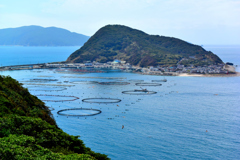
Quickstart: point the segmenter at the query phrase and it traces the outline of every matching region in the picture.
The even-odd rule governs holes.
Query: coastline
[[[171,76],[190,77],[236,77],[240,76],[240,72],[236,72],[234,66],[228,65],[224,65],[223,68],[224,70],[222,74],[219,70],[219,72],[207,73],[195,73],[183,72],[185,73],[174,72],[168,71],[170,72],[154,71],[149,70],[151,69],[145,68],[139,68],[136,66],[131,67],[136,70],[133,71],[133,72],[144,75],[150,75],[167,76]],[[53,68],[57,69],[61,68],[65,68],[73,69],[73,68],[77,69],[84,68],[82,69],[87,69],[90,67],[83,64],[77,64],[79,63],[74,64],[70,63],[68,64],[64,62],[53,62],[51,63],[29,64],[22,65],[4,66],[0,67],[0,71],[14,70],[43,69],[53,69]],[[102,66],[96,65],[97,66],[92,65],[90,68],[101,69],[120,69],[121,65],[120,68],[118,65],[118,67],[114,65],[103,64]],[[123,72],[125,71],[129,72],[128,71],[125,67],[125,70],[121,68]],[[141,72],[138,71],[141,70]]]
[[[236,72],[227,74],[208,74],[192,73],[183,73],[169,72],[166,74],[161,74],[154,72],[148,73],[144,73],[134,72],[136,73],[144,75],[150,75],[165,76],[173,76],[188,77],[238,77],[240,76],[240,72]]]
[[[235,72],[237,73],[225,74],[196,74],[182,73],[176,75],[176,76],[187,77],[236,77],[240,76],[240,72]]]

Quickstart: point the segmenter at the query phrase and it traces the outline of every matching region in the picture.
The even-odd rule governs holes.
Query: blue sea
[[[69,55],[75,51],[80,48],[80,46],[60,47],[35,47],[15,46],[0,46],[0,66],[18,65],[29,64],[34,64],[43,63],[54,62],[65,61],[69,56]]]
[[[51,107],[53,115],[59,127],[69,134],[74,135],[80,135],[86,146],[91,148],[94,151],[106,154],[113,160],[131,159],[142,160],[175,159],[197,159],[236,160],[240,159],[240,89],[240,77],[176,77],[172,76],[166,77],[159,76],[143,75],[132,73],[116,72],[75,74],[60,72],[53,70],[23,70],[19,71],[8,71],[0,72],[3,75],[9,75],[23,83],[25,87],[28,87],[30,92],[45,101],[46,105]],[[239,56],[240,46],[203,46],[207,49],[220,56],[224,62],[232,62],[238,66],[240,60]],[[128,91],[141,88],[135,83],[150,83],[154,80],[160,80],[166,78],[168,82],[161,82],[162,86],[143,86],[149,90],[157,92],[156,94],[135,95],[123,94],[122,91]],[[110,98],[119,99],[122,101],[117,103],[88,103],[81,101],[87,98]],[[77,115],[93,114],[97,112],[93,110],[70,110],[66,112],[60,112],[69,115],[65,116],[56,114],[60,109],[84,108],[101,110],[100,114],[93,116],[70,116]],[[126,82],[131,83],[126,85],[103,85],[91,81],[106,82]],[[52,47],[47,54],[56,53],[62,49]],[[11,48],[11,54],[25,54],[24,49],[20,52]],[[39,47],[31,47],[32,52],[39,52]],[[0,60],[2,64],[7,64],[7,58]],[[63,100],[72,100],[76,97],[80,98],[73,101],[60,101]],[[49,81],[43,80],[34,81],[33,79],[49,79]],[[53,55],[47,60],[55,61]],[[0,47],[0,54],[4,48]],[[59,102],[52,102],[48,100],[53,100]],[[46,51],[48,47],[42,49]],[[33,59],[38,59],[38,55]],[[63,57],[62,61],[67,58]]]

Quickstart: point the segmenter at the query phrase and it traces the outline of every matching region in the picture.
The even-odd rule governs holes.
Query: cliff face
[[[68,30],[63,29],[55,27],[49,27],[45,28],[38,26],[23,26],[25,27],[14,28],[0,29],[0,45],[11,45],[32,46],[82,46],[89,38],[90,37],[84,35],[68,31]]]
[[[78,139],[78,136],[73,136],[69,135],[61,130],[56,124],[48,107],[40,100],[36,97],[30,94],[27,89],[23,88],[20,83],[10,77],[0,76],[0,159],[37,159],[91,159],[108,159],[106,155],[101,154],[93,152],[90,148],[86,148],[82,140]]]
[[[71,54],[67,61],[68,62],[72,62],[95,61],[102,62],[113,61],[114,59],[118,59],[126,61],[131,64],[136,65],[142,66],[171,65],[176,65],[182,58],[191,59],[189,63],[194,64],[199,63],[200,65],[220,63],[223,63],[221,59],[217,56],[211,52],[206,51],[200,46],[195,45],[191,44],[179,39],[170,37],[158,36],[153,35],[149,35],[141,31],[124,26],[120,25],[108,25],[98,30],[79,50],[78,50]]]

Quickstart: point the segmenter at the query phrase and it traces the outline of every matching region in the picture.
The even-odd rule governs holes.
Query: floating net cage
[[[129,91],[125,91],[121,92],[124,94],[135,95],[150,95],[158,93],[154,91],[149,91],[135,90],[131,90]]]
[[[121,102],[121,99],[109,98],[85,98],[87,99],[82,99],[82,102],[91,103],[116,103]]]
[[[31,79],[31,81],[58,81],[58,79],[42,79],[38,78],[40,79]]]
[[[33,85],[38,86],[49,86],[62,87],[71,87],[76,85],[72,85],[58,84],[48,84],[34,83],[24,83],[25,86],[29,86],[27,85],[31,86],[35,86]]]
[[[74,108],[70,109],[66,109],[60,110],[56,113],[63,116],[77,116],[75,117],[84,116],[93,116],[101,113],[102,111],[97,109],[87,108]]]
[[[99,84],[104,85],[127,85],[131,83],[128,82],[120,82],[122,81],[118,82],[120,81],[116,81],[114,82],[99,82]]]
[[[43,91],[47,92],[58,91],[62,91],[67,89],[68,88],[60,87],[51,87],[45,86],[47,87],[43,86],[45,87],[34,86],[36,87],[26,87],[29,88],[29,91]]]
[[[24,82],[34,82],[32,83],[37,82],[43,82],[41,83],[54,82],[59,80],[57,79],[29,79],[31,80],[21,81]]]
[[[74,101],[80,98],[75,96],[60,95],[53,95],[39,94],[41,95],[36,95],[34,96],[41,97],[51,97],[60,98],[58,99],[43,99],[39,98],[43,101],[50,102],[59,102],[70,101]],[[62,99],[64,98],[72,98],[70,99]]]
[[[73,81],[69,83],[78,84],[95,84],[100,82],[97,81]]]
[[[152,82],[167,82],[167,80],[165,79],[161,79],[163,80],[152,80]]]
[[[40,73],[44,71],[36,71],[32,70],[31,72],[33,72]]]
[[[143,82],[144,80],[132,79],[131,79],[128,81],[135,82]]]
[[[163,84],[157,83],[135,83],[136,86],[161,86]]]
[[[88,77],[74,76],[63,76],[60,78],[85,78],[89,79],[87,78],[94,79],[127,79],[124,77]]]
[[[52,76],[42,75],[40,75],[38,76],[36,77],[54,77]]]

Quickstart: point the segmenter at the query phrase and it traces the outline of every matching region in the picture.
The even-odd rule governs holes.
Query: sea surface
[[[236,70],[236,71],[240,72],[240,45],[204,45],[203,47],[205,50],[210,51],[219,56],[223,61],[223,62],[227,63],[225,62],[230,62],[234,64],[235,65],[237,65]]]
[[[80,46],[60,47],[35,47],[15,46],[0,46],[0,66],[18,65],[29,64],[34,64],[43,63],[54,62],[65,61],[70,55],[72,53],[75,51],[80,48]]]
[[[240,89],[240,77],[176,77],[172,76],[166,77],[159,76],[143,75],[132,73],[116,72],[75,74],[60,72],[53,70],[22,70],[20,71],[8,71],[0,72],[1,75],[9,75],[23,83],[29,90],[32,94],[36,95],[49,106],[56,121],[60,128],[64,131],[72,135],[80,135],[85,144],[94,151],[106,154],[113,160],[131,159],[142,160],[175,159],[197,159],[236,160],[240,159]],[[207,47],[222,58],[224,62],[232,62],[238,65],[240,46],[238,49],[224,46]],[[141,88],[135,83],[152,83],[152,80],[160,80],[164,78],[168,79],[167,82],[153,82],[163,84],[160,86],[143,86],[141,87],[158,93],[154,94],[150,94],[151,92],[141,95],[122,94],[123,91],[129,91]],[[117,103],[89,103],[81,101],[87,98],[106,98],[99,101],[95,99],[90,99],[91,102],[113,102],[121,101]],[[124,82],[125,85],[103,85],[95,82]],[[60,112],[67,115],[67,117],[56,113],[63,109],[75,109]],[[100,109],[101,113],[93,116],[79,116],[81,115],[96,114]],[[113,98],[113,101],[107,98]]]

